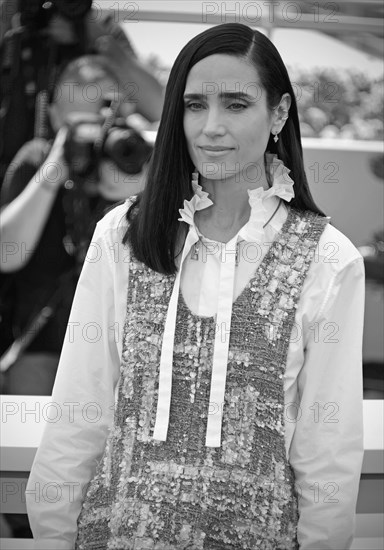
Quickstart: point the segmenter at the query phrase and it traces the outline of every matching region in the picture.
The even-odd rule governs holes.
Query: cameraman
[[[85,56],[70,63],[61,76],[55,90],[55,100],[49,110],[52,127],[58,133],[52,145],[42,138],[36,138],[23,146],[10,165],[6,174],[0,200],[3,207],[0,224],[2,245],[6,255],[2,265],[2,272],[12,273],[12,320],[13,338],[20,343],[30,342],[14,359],[8,355],[5,383],[1,393],[40,395],[50,395],[52,388],[77,278],[96,223],[107,206],[140,190],[142,173],[128,175],[109,159],[103,158],[97,166],[96,175],[101,174],[103,179],[95,178],[95,170],[87,176],[78,175],[77,166],[66,161],[64,151],[68,144],[71,125],[83,121],[98,120],[112,91],[116,90],[118,85],[106,59],[101,56]],[[144,156],[149,154],[148,145],[142,154],[132,156],[142,158],[141,170],[144,164]],[[91,89],[96,92],[96,99],[90,99],[86,94]],[[74,151],[79,147],[72,144]]]
[[[130,101],[135,103],[137,112],[144,116],[150,123],[160,120],[163,98],[163,88],[148,68],[140,63],[130,42],[120,25],[114,22],[114,14],[110,12],[109,17],[101,17],[99,10],[92,9],[92,0],[0,0],[0,16],[2,24],[0,28],[0,188],[7,167],[23,144],[34,137],[52,138],[47,118],[47,105],[51,98],[57,76],[70,61],[86,54],[101,54],[108,58],[109,63],[119,79],[119,88],[124,97],[122,112],[125,116],[124,108],[130,110]]]

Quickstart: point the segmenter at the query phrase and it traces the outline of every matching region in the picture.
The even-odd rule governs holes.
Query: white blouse
[[[365,286],[363,259],[350,240],[329,223],[322,234],[302,289],[289,346],[284,384],[285,396],[285,442],[287,457],[294,471],[299,498],[298,538],[301,550],[349,549],[353,541],[354,519],[363,454],[362,381],[362,342]],[[93,476],[104,449],[108,429],[112,424],[119,373],[128,284],[129,250],[120,243],[126,228],[127,203],[113,209],[97,225],[77,287],[52,396],[54,407],[53,421],[48,421],[30,475],[26,492],[27,510],[37,549],[73,549],[77,533],[77,521],[86,487]],[[190,224],[190,234],[195,235],[188,242],[181,271],[180,286],[185,302],[194,314],[207,316],[217,314],[218,296],[224,257],[228,255],[224,244],[205,239],[198,231],[193,221],[194,212],[211,204],[207,194],[195,183],[196,195],[181,208],[181,219]],[[283,202],[269,223],[263,228],[277,208],[280,196],[289,201],[293,194],[287,169],[275,166],[273,185],[267,192],[261,188],[249,192],[250,219],[230,243],[239,243],[240,251],[238,265],[233,268],[233,302],[248,283],[287,217],[287,209]],[[193,259],[194,244],[201,238],[198,260]],[[212,426],[212,434],[216,436],[220,427]]]

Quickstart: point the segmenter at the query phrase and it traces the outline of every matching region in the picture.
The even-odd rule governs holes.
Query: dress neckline
[[[267,190],[262,187],[254,189],[247,189],[250,208],[250,215],[248,220],[228,242],[236,237],[251,242],[260,242],[263,240],[265,223],[268,219],[268,215],[274,211],[272,205],[272,212],[269,204],[266,208],[265,201],[270,198],[277,197],[287,202],[291,201],[295,197],[294,188],[294,182],[289,176],[290,171],[284,164],[275,154],[266,153],[265,157],[266,161],[266,169],[272,184]],[[205,209],[213,205],[213,201],[209,197],[209,193],[203,190],[202,186],[198,182],[198,174],[194,173],[192,180],[192,187],[194,194],[190,200],[184,200],[184,204],[183,208],[179,209],[180,216],[179,220],[189,225],[189,229],[193,231],[197,236],[215,242],[221,243],[221,241],[206,238],[199,230],[196,225],[194,219],[195,212]]]
[[[254,283],[258,278],[261,272],[263,271],[265,263],[270,259],[271,255],[276,248],[276,245],[281,236],[285,234],[287,229],[293,221],[295,215],[295,211],[292,207],[288,207],[288,215],[281,228],[277,232],[270,246],[256,268],[248,283],[244,287],[240,293],[232,303],[232,309],[241,298],[246,291],[249,290]],[[182,304],[194,318],[210,320],[216,318],[217,314],[208,316],[209,315],[200,315],[192,312],[186,303],[180,287],[179,294],[179,300],[181,297]],[[225,245],[227,243],[221,243]]]
[[[172,371],[174,342],[178,304],[180,297],[180,282],[184,264],[192,247],[199,239],[198,231],[194,222],[194,213],[213,204],[208,195],[198,183],[198,174],[191,183],[195,193],[189,201],[184,200],[184,208],[179,210],[181,216],[178,220],[190,226],[183,246],[180,260],[166,314],[159,370],[159,384],[156,417],[153,435],[155,440],[166,441],[169,422],[172,388]],[[267,209],[263,203],[266,198],[277,196],[289,202],[294,197],[293,182],[288,175],[289,171],[275,154],[268,157],[268,169],[273,180],[272,186],[267,190],[262,187],[248,191],[251,213],[248,221],[234,237],[226,244],[231,248],[233,244],[237,244],[239,237],[249,242],[262,243],[265,235],[264,226],[267,216]],[[226,326],[230,331],[233,302],[233,293],[235,273],[235,256],[232,250],[229,260],[221,263],[217,314],[216,321],[220,326]],[[229,339],[222,340],[216,331],[214,346],[210,393],[210,402],[221,403],[224,399],[226,374],[227,370]],[[210,415],[207,422],[206,437],[206,447],[221,447],[221,415]],[[271,253],[273,242],[275,247],[278,239],[291,220],[292,213],[285,221],[258,267],[252,279],[259,275]],[[236,299],[235,303],[245,291],[244,289]]]

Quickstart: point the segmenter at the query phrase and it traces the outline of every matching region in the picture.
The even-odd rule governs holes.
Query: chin
[[[202,177],[207,180],[218,181],[227,180],[225,179],[234,178],[240,182],[240,175],[239,170],[232,166],[228,166],[224,163],[213,163],[204,163],[204,166],[200,166],[198,170]]]
[[[104,190],[100,189],[99,192],[100,196],[105,200],[110,201],[116,201],[116,202],[127,198],[126,194],[123,195],[120,193],[116,191],[112,190]]]

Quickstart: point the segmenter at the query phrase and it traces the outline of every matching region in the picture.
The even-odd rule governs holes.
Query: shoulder
[[[299,210],[293,209],[294,215],[293,221],[296,225],[293,228],[299,232],[302,232],[301,224],[305,221],[309,220],[315,230],[314,238],[317,243],[313,263],[326,265],[329,269],[329,275],[331,276],[333,271],[335,273],[344,269],[347,265],[356,261],[363,261],[362,255],[356,247],[347,236],[334,226],[330,217],[326,218],[309,210]],[[290,209],[286,209],[286,217]]]
[[[362,256],[359,251],[349,238],[332,224],[332,219],[329,217],[326,218],[309,210],[301,211],[295,210],[299,223],[297,227],[305,220],[312,220],[313,227],[319,231],[317,238],[317,243],[314,261],[317,263],[329,264],[335,272],[342,270],[349,264],[357,260],[362,260]]]
[[[107,245],[112,246],[117,242],[121,242],[128,228],[128,223],[126,215],[130,206],[132,203],[135,197],[128,197],[125,201],[110,208],[97,224],[94,236],[94,240],[104,240]]]
[[[343,270],[348,265],[356,261],[356,260],[363,261],[362,255],[349,238],[334,226],[328,223],[321,235],[318,245],[318,256],[320,261],[327,263],[333,266],[333,271],[337,272]]]
[[[113,273],[113,277],[117,277],[125,280],[127,272],[130,255],[130,250],[129,245],[122,243],[128,227],[126,215],[131,202],[128,198],[124,203],[119,203],[113,207],[98,221],[90,243],[86,259],[93,264],[100,265],[104,268],[108,269]]]
[[[351,290],[351,297],[357,287],[364,288],[365,273],[363,257],[348,237],[335,227],[327,223],[320,237],[304,283],[301,295],[301,306],[305,312],[305,316],[312,322],[317,321],[323,318],[327,309],[337,300],[337,296],[343,288]]]

